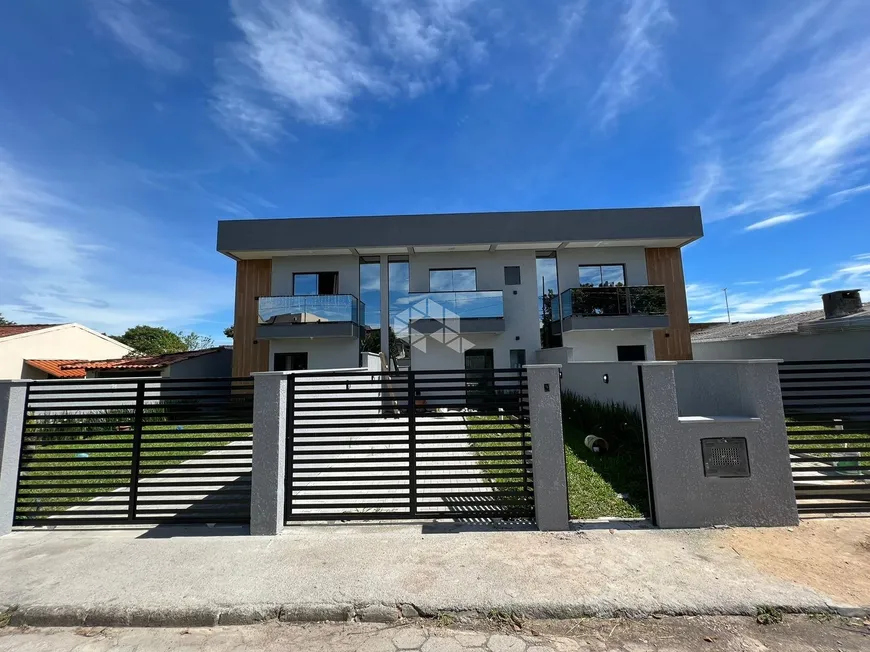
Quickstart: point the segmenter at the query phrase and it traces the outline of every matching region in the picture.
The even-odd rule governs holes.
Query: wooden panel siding
[[[664,285],[670,324],[668,329],[655,329],[654,334],[654,347],[657,360],[692,360],[692,353],[685,284],[680,248],[647,248],[646,253],[646,261],[648,281],[649,285]]]
[[[256,342],[256,331],[258,314],[257,297],[271,295],[271,284],[272,262],[270,258],[263,260],[237,260],[233,348],[233,376],[238,377],[245,377],[256,371],[269,371],[269,341]]]

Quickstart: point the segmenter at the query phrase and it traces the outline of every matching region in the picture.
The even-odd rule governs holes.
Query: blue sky
[[[565,0],[552,2],[465,0],[124,0],[30,0],[0,3],[0,313],[19,322],[76,321],[112,333],[142,322],[218,335],[231,322],[234,264],[214,251],[217,218],[230,218],[636,206],[700,203],[707,236],[684,250],[690,309],[696,322],[723,318],[722,288],[728,286],[733,318],[742,319],[817,308],[824,290],[870,286],[870,15],[864,1]]]

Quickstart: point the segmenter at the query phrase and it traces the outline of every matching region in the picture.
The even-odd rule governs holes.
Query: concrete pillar
[[[535,506],[535,517],[538,528],[543,531],[560,531],[569,529],[569,517],[566,466],[562,422],[560,380],[561,365],[557,364],[525,365],[527,371],[532,451]]]
[[[25,414],[25,403],[28,380],[0,380],[0,536],[10,533],[14,515],[22,437]]]
[[[278,535],[284,527],[286,444],[287,391],[289,374],[285,372],[263,372],[252,374],[254,378],[254,414],[252,462],[250,535]]]
[[[390,360],[389,333],[390,324],[389,271],[389,256],[385,254],[380,256],[380,330],[381,350],[385,354],[388,366],[384,371],[389,371]]]

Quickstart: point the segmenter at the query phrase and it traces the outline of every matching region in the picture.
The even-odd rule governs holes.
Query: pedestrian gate
[[[158,378],[36,381],[28,384],[13,525],[77,525],[139,523],[245,523],[249,521],[252,444],[253,379],[210,378],[178,379]]]
[[[337,372],[300,373],[288,376],[285,514],[287,521],[369,519],[530,517],[533,512],[531,450],[529,433],[526,371],[521,369],[459,371]]]
[[[826,361],[791,361],[780,364],[780,380],[787,427],[792,469],[798,508],[801,513],[851,513],[870,512],[870,360],[830,360]]]

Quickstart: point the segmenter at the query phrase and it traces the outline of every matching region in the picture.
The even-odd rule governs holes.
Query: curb
[[[329,603],[325,604],[257,605],[165,608],[129,607],[107,605],[87,607],[63,605],[14,605],[0,608],[0,627],[7,623],[12,626],[56,627],[206,627],[255,624],[275,620],[291,623],[334,622],[363,622],[390,623],[418,618],[445,618],[451,621],[467,622],[482,619],[513,617],[523,619],[624,618],[639,619],[656,616],[756,616],[761,605],[733,605],[729,607],[697,609],[686,608],[654,610],[632,609],[610,609],[585,605],[552,605],[532,607],[510,612],[498,609],[467,608],[432,609],[409,604],[371,604]],[[815,606],[775,606],[780,612],[795,614],[825,614],[853,618],[870,617],[870,607],[856,607],[828,603]]]

